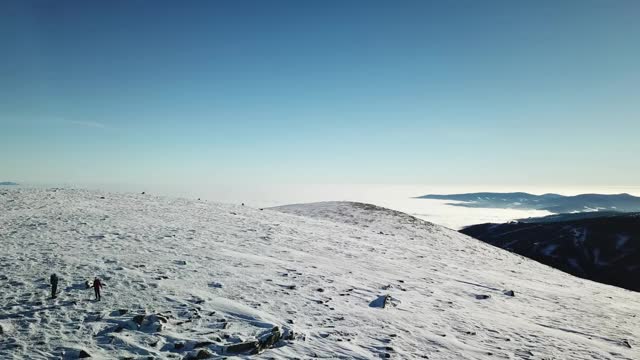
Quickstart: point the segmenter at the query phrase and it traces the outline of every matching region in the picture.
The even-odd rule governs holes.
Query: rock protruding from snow
[[[283,338],[280,328],[276,326],[269,331],[261,335],[255,340],[251,340],[229,345],[225,347],[224,354],[256,354],[273,347]],[[285,331],[290,340],[293,340],[293,331]]]
[[[234,354],[247,353],[252,354],[256,353],[258,348],[259,348],[259,344],[257,340],[251,340],[226,346],[224,353],[227,354]]]
[[[392,298],[390,295],[386,294],[385,295],[381,295],[376,298],[375,300],[371,301],[369,305],[370,307],[381,308],[385,308],[390,305],[392,305]]]
[[[271,331],[264,334],[258,338],[259,346],[258,352],[272,347],[282,339],[282,334],[278,326],[272,328]]]

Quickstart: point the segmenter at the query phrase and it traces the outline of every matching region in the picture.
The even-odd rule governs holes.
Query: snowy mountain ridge
[[[538,209],[558,213],[589,212],[598,211],[640,212],[640,197],[636,197],[626,193],[618,194],[583,194],[568,196],[550,193],[537,195],[522,192],[508,193],[502,193],[482,192],[480,193],[452,194],[445,195],[431,194],[417,197],[423,199],[433,199],[458,201],[448,204],[454,206],[486,208]]]
[[[334,202],[286,206],[262,211],[247,207],[137,194],[117,194],[65,189],[2,189],[0,193],[0,353],[2,359],[77,358],[85,354],[95,358],[156,358],[161,359],[245,357],[254,352],[256,358],[373,358],[486,359],[505,358],[638,359],[640,294],[574,277],[451,230],[404,214],[367,204]],[[92,295],[82,284],[98,275],[106,284],[101,303],[91,300]],[[54,271],[61,277],[61,292],[56,300],[48,299],[48,276]],[[515,297],[504,292],[513,289]]]

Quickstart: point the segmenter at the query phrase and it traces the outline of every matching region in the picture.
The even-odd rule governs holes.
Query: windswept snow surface
[[[205,349],[215,358],[234,353],[228,345],[266,337],[275,325],[288,338],[254,356],[261,358],[375,358],[484,359],[640,359],[640,294],[580,279],[400,212],[365,204],[337,202],[288,206],[262,210],[247,207],[150,196],[61,189],[35,190],[0,190],[0,359],[76,358],[82,349],[95,358],[183,358]],[[98,275],[105,283],[102,302],[95,302],[83,283]],[[58,299],[49,299],[48,277],[54,271],[61,279]],[[504,290],[514,290],[515,297],[504,294]]]

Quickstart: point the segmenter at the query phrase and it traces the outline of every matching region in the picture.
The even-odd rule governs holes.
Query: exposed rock
[[[199,351],[198,352],[195,357],[195,359],[204,359],[211,358],[213,355],[207,350],[203,349]]]
[[[293,330],[285,328],[282,337],[283,340],[294,340],[295,338],[295,334]]]
[[[214,345],[214,343],[210,341],[204,341],[196,343],[195,343],[193,347],[194,349],[203,347],[207,347],[211,345]]]
[[[144,322],[145,316],[146,315],[137,315],[132,318],[133,322],[137,323],[138,325],[142,325],[143,320]]]
[[[139,314],[135,316],[130,320],[120,325],[132,330],[137,330],[149,332],[161,332],[164,328],[163,324],[167,324],[168,320],[165,316],[156,314],[148,315]]]
[[[119,309],[118,311],[119,315],[125,315],[128,311],[129,310],[123,309]]]
[[[503,295],[504,293],[504,295],[514,297],[515,295],[514,291],[512,290],[506,290],[508,291],[504,291]]]
[[[488,299],[491,297],[490,295],[480,294],[476,295],[475,294],[475,298],[479,300]]]
[[[258,351],[259,351],[273,347],[281,338],[282,336],[280,329],[277,326],[272,329],[270,333],[265,334],[259,338],[259,347]]]
[[[84,350],[80,350],[78,356],[78,358],[89,358],[92,356],[89,353]]]
[[[628,340],[624,340],[621,342],[623,346],[625,346],[629,348],[632,348],[631,345]]]
[[[250,340],[252,341],[248,341],[235,344],[229,345],[225,347],[225,353],[247,353],[245,352],[255,353],[259,348],[259,342],[256,340]]]
[[[209,287],[214,288],[221,288],[224,286],[221,283],[217,282],[211,282],[210,284],[209,282]]]
[[[369,306],[371,307],[384,308],[391,304],[392,299],[390,295],[386,294],[387,295],[382,295],[377,298],[371,302],[370,302]]]
[[[185,344],[180,342],[174,344],[174,349],[179,350],[183,349],[185,346]]]

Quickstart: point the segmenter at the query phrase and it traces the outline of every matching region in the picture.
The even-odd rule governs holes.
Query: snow
[[[580,279],[478,241],[454,231],[399,212],[360,203],[333,202],[297,205],[261,210],[245,206],[136,194],[119,194],[80,190],[48,189],[0,189],[0,329],[0,359],[76,358],[82,349],[95,358],[181,358],[206,348],[213,357],[229,356],[231,345],[268,337],[274,326],[290,337],[261,352],[256,358],[379,358],[481,359],[506,358],[638,359],[640,294]],[[104,280],[103,299],[97,303],[83,284],[97,276]],[[48,277],[53,271],[59,275],[61,292],[56,300],[49,299]],[[385,307],[369,306],[378,299],[388,295]],[[505,296],[503,290],[515,290],[515,297]]]

